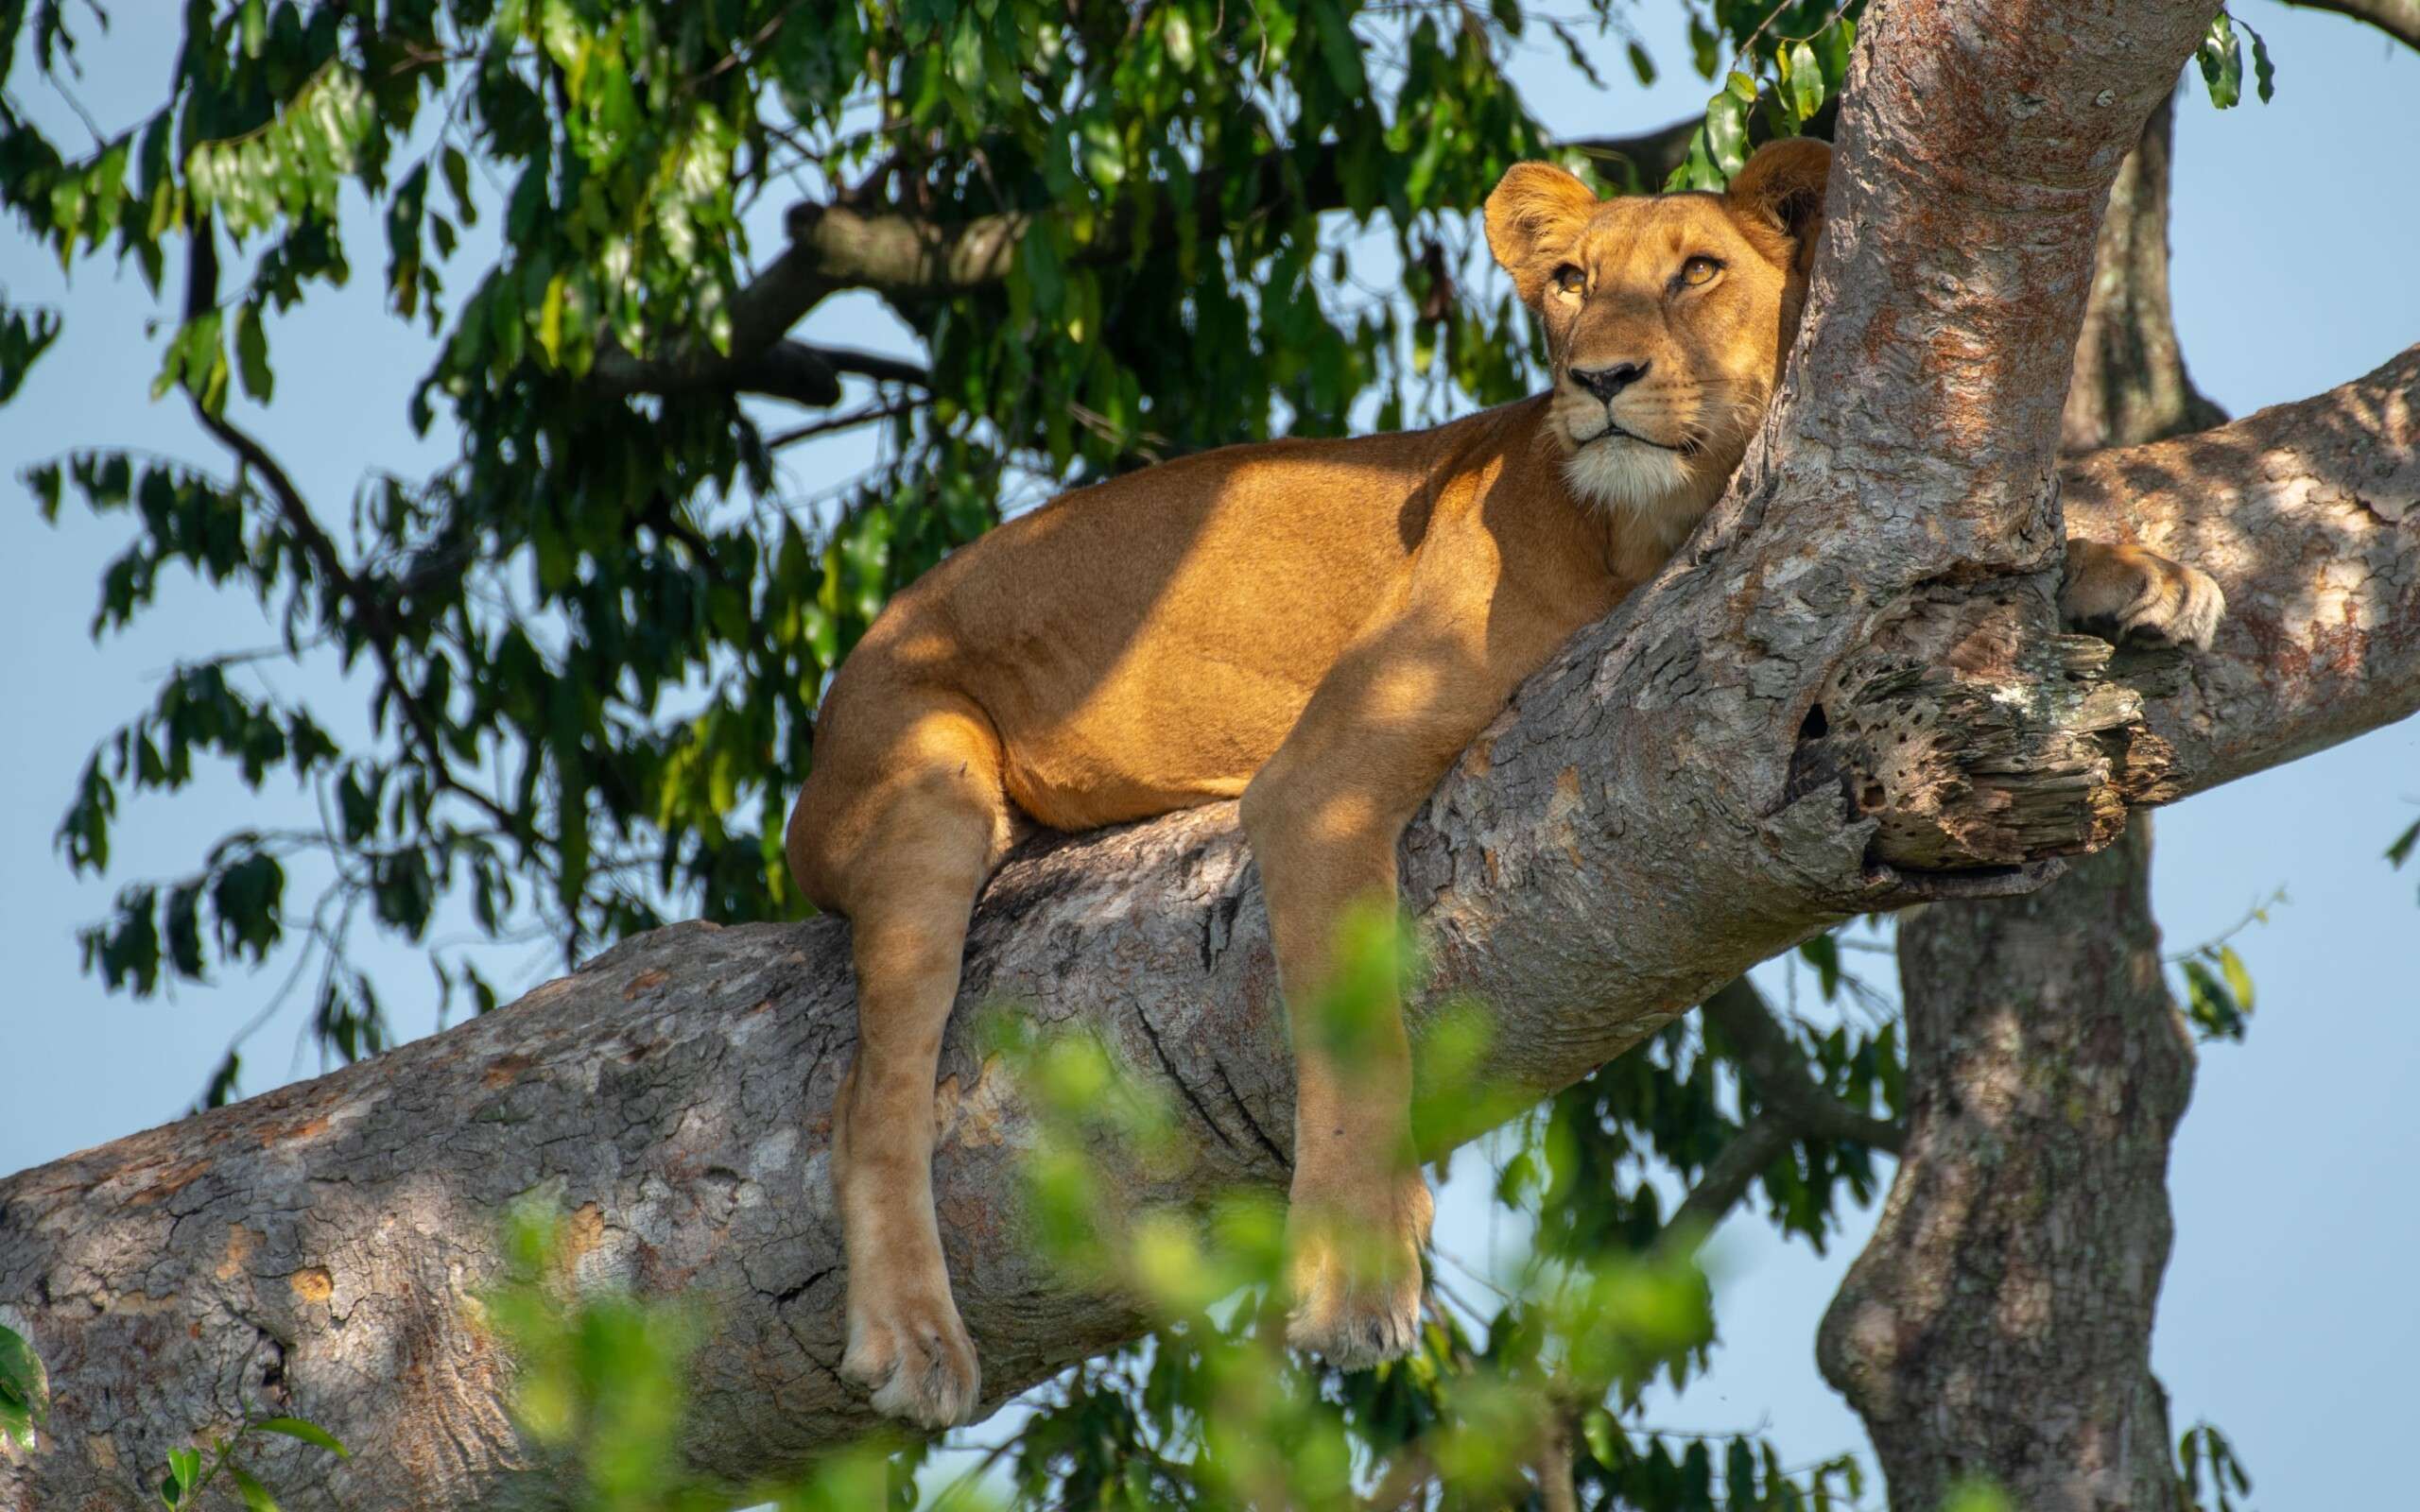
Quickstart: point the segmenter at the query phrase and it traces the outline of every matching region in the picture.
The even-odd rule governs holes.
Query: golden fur
[[[1400,1353],[1412,1343],[1430,1202],[1408,1130],[1409,1049],[1393,1005],[1343,1054],[1317,1017],[1337,920],[1356,904],[1394,905],[1396,838],[1443,773],[1530,672],[1660,566],[1723,489],[1772,395],[1806,295],[1830,154],[1821,144],[1792,141],[1760,150],[1728,192],[1599,200],[1563,169],[1528,163],[1511,171],[1485,207],[1490,246],[1546,330],[1555,379],[1548,393],[1428,430],[1335,441],[1279,441],[1190,456],[1070,494],[959,551],[893,601],[835,678],[819,720],[814,766],[786,832],[789,864],[808,898],[852,917],[861,1043],[836,1111],[835,1178],[849,1269],[844,1371],[886,1412],[938,1425],[963,1419],[980,1397],[978,1365],[949,1292],[929,1187],[936,1059],[977,892],[1026,825],[1078,831],[1238,796],[1267,899],[1299,1065],[1292,1208],[1294,1340],[1351,1366]],[[2152,557],[2083,546],[2073,576],[2135,628],[2169,629],[2187,600],[2215,615],[2208,579]]]

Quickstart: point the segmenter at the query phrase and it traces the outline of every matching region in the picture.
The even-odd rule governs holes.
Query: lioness
[[[1064,496],[953,555],[891,602],[833,680],[815,735],[814,766],[786,828],[787,861],[806,896],[853,919],[860,1044],[836,1107],[833,1167],[848,1261],[845,1374],[884,1412],[937,1427],[964,1419],[979,1396],[978,1363],[950,1295],[929,1183],[938,1053],[977,894],[1026,826],[1083,830],[1236,797],[1262,878],[1299,1066],[1290,1220],[1293,1341],[1352,1366],[1402,1353],[1414,1340],[1422,1249],[1433,1211],[1408,1129],[1410,1056],[1397,1013],[1346,1060],[1316,1023],[1336,921],[1349,904],[1394,904],[1398,834],[1468,742],[1495,716],[1520,679],[1659,568],[1723,490],[1774,389],[1806,298],[1831,154],[1824,144],[1791,140],[1760,149],[1727,191],[1599,199],[1572,174],[1536,163],[1512,169],[1484,206],[1489,247],[1546,331],[1554,381],[1546,394],[1418,433],[1235,447],[1167,463]],[[2069,613],[2204,644],[2221,607],[2204,575],[2136,550],[2074,543],[2069,549]]]

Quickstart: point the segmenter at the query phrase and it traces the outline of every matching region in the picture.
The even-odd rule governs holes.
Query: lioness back
[[[1345,439],[1287,440],[1227,448],[1163,464],[1064,495],[958,551],[892,601],[838,673],[822,708],[823,730],[842,735],[857,709],[912,689],[947,688],[980,709],[999,734],[1008,796],[1029,817],[1057,829],[1082,830],[1236,796],[1277,747],[1337,657],[1370,618],[1399,594],[1440,493],[1514,437],[1530,437],[1532,400],[1424,431]]]

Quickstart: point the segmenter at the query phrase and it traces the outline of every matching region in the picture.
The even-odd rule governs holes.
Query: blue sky
[[[2420,728],[2409,723],[2185,802],[2160,816],[2155,894],[2172,950],[2216,935],[2282,886],[2289,902],[2236,940],[2260,988],[2249,1041],[2207,1049],[2171,1172],[2178,1224],[2154,1353],[2179,1426],[2208,1417],[2234,1436],[2257,1479],[2256,1504],[2276,1508],[2376,1503],[2391,1485],[2420,1337],[2406,1260],[2420,1245],[2420,1212],[2403,1195],[2420,1138],[2407,1086],[2420,1059],[2419,877],[2389,871],[2380,850],[2420,809]],[[118,527],[68,511],[47,527],[13,476],[23,465],[78,443],[130,442],[216,469],[220,458],[177,406],[147,399],[156,351],[139,282],[90,266],[64,287],[54,262],[12,237],[0,242],[0,283],[12,301],[59,305],[69,333],[0,423],[0,642],[19,648],[0,669],[0,936],[10,972],[0,1008],[0,1173],[160,1123],[187,1105],[228,1038],[271,1002],[288,962],[145,1004],[112,998],[78,973],[73,929],[102,914],[120,881],[182,871],[232,825],[301,821],[309,811],[294,793],[251,794],[214,772],[180,799],[127,807],[112,879],[70,879],[50,838],[91,743],[146,699],[154,678],[181,657],[274,639],[250,602],[176,584],[133,632],[95,648],[85,636],[101,566],[121,543]],[[2267,34],[2280,65],[2277,100],[2217,113],[2191,88],[2179,114],[2174,284],[2184,347],[2200,386],[2236,414],[2340,383],[2420,339],[2420,214],[2411,194],[2420,59],[2345,20],[2252,0],[2243,15]],[[1864,1230],[1853,1228],[1820,1258],[1739,1217],[1718,1239],[1725,1344],[1713,1377],[1655,1415],[1659,1427],[1768,1428],[1801,1460],[1862,1443],[1855,1419],[1814,1374],[1813,1326]],[[323,508],[338,509],[368,467],[420,472],[441,456],[405,424],[404,403],[429,352],[378,308],[373,266],[347,292],[274,329],[279,398],[256,427]],[[1644,29],[1667,76],[1641,92],[1608,44],[1603,95],[1574,77],[1549,43],[1518,67],[1534,110],[1564,133],[1620,131],[1664,123],[1703,103],[1676,35],[1650,6]],[[85,102],[106,125],[124,123],[165,75],[170,40],[127,25],[95,50]],[[292,1055],[305,1006],[299,994],[250,1041],[246,1085],[253,1092],[319,1065]],[[417,952],[371,944],[404,1032],[432,1027],[434,988]],[[804,330],[813,336],[908,353],[904,334],[868,300],[819,309]],[[1491,1246],[1483,1195],[1466,1175],[1448,1195],[1441,1242],[1476,1260]],[[270,673],[335,715],[360,716],[332,665]],[[862,458],[825,449],[795,462],[790,487],[814,492]],[[508,958],[524,984],[552,971],[543,947]]]

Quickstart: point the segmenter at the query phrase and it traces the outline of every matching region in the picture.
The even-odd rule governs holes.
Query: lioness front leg
[[[2067,543],[2066,576],[2061,597],[2062,618],[2071,626],[2105,633],[2113,640],[2139,634],[2175,644],[2207,649],[2225,613],[2225,596],[2217,582],[2206,574],[2138,547],[2071,539]]]
[[[1243,813],[1268,902],[1293,1048],[1297,1080],[1293,1177],[1289,1194],[1290,1340],[1349,1369],[1406,1353],[1417,1336],[1422,1263],[1434,1205],[1420,1173],[1409,1126],[1411,1053],[1392,981],[1357,995],[1336,992],[1340,924],[1358,909],[1387,919],[1395,907],[1394,842],[1401,821],[1390,825],[1345,772],[1280,765],[1283,752],[1245,793]]]
[[[1433,1212],[1410,1129],[1411,1058],[1395,982],[1390,977],[1336,993],[1340,926],[1359,910],[1390,922],[1397,906],[1396,847],[1403,829],[1470,741],[1499,713],[1515,684],[1610,601],[1610,591],[1569,588],[1545,565],[1516,579],[1475,513],[1438,521],[1402,604],[1366,628],[1323,679],[1287,738],[1244,793],[1241,815],[1261,873],[1296,1058],[1298,1086],[1288,1233],[1293,1300],[1288,1337],[1349,1368],[1407,1353],[1418,1336],[1422,1257]]]

